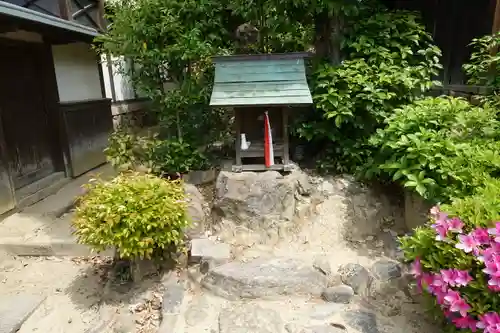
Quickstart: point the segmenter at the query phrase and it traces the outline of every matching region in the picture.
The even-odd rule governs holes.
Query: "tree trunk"
[[[315,40],[314,42],[317,60],[326,60],[330,63],[335,65],[340,64],[341,58],[340,46],[341,42],[343,22],[341,15],[331,15],[325,11],[315,15],[314,19],[315,31]]]
[[[314,18],[315,34],[315,38],[314,42],[316,58],[320,61],[323,60],[328,59],[328,46],[330,38],[328,38],[328,34],[329,18],[327,13],[323,12],[321,13],[317,13]]]
[[[330,57],[330,62],[335,65],[340,64],[341,60],[341,45],[343,22],[342,17],[338,14],[333,17],[332,22],[331,36],[330,43],[331,50]]]

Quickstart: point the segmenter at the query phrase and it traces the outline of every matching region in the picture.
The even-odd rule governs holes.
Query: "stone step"
[[[82,244],[78,244],[74,238],[63,238],[59,239],[55,238],[38,238],[27,240],[23,240],[20,238],[0,238],[0,250],[12,255],[23,256],[58,256],[62,257],[67,256],[84,256],[97,255],[87,246]],[[99,253],[99,255],[108,256],[113,256],[114,251],[111,250]]]
[[[202,286],[222,297],[229,299],[250,298],[257,298],[273,296],[294,296],[299,295],[319,297],[323,290],[328,284],[328,277],[316,270],[313,266],[294,258],[278,257],[269,259],[263,258],[258,258],[245,262],[232,262],[210,269],[208,273],[201,281]]]
[[[29,295],[22,294],[18,295],[7,295],[9,296],[0,295],[0,333],[13,333],[17,332],[34,311],[41,305],[45,298],[39,295]]]

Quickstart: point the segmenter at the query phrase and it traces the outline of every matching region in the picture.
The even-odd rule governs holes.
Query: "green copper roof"
[[[214,58],[215,66],[215,77],[210,106],[258,106],[287,105],[305,105],[312,104],[312,97],[306,79],[304,63],[304,58],[308,54],[301,53],[254,55],[219,57]]]

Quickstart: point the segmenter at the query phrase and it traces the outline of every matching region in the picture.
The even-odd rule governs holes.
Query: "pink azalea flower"
[[[479,320],[476,325],[476,327],[484,330],[484,333],[498,333],[500,329],[500,317],[498,313],[492,312],[490,312],[479,316]]]
[[[436,298],[438,304],[441,305],[442,308],[446,308],[448,305],[446,302],[445,298],[447,294],[447,291],[445,290],[436,289],[433,294]]]
[[[441,276],[443,281],[449,285],[454,287],[461,286],[466,286],[472,279],[472,278],[467,271],[463,271],[455,269],[448,269],[446,270],[441,270]]]
[[[495,236],[495,240],[496,242],[500,242],[500,222],[496,222],[495,227],[495,228],[488,229],[489,234]]]
[[[452,218],[447,221],[448,223],[449,230],[456,233],[462,233],[462,229],[464,225],[462,221],[459,218],[455,217],[453,218]]]
[[[446,270],[441,270],[441,276],[444,282],[452,286],[456,285],[455,284],[455,281],[457,277],[456,270],[452,269],[444,269]]]
[[[490,243],[490,248],[494,249],[493,250],[496,254],[500,254],[500,243],[495,241],[494,241]]]
[[[448,232],[449,231],[461,229],[460,225],[461,221],[459,220],[455,220],[453,225],[455,228],[453,229],[447,214],[442,212],[438,212],[434,217],[435,217],[435,223],[431,226],[436,232],[437,233],[436,240],[441,241],[445,240]]]
[[[439,206],[433,206],[430,210],[430,214],[433,218],[437,219],[438,215],[440,214],[440,210]]]
[[[454,281],[456,287],[457,286],[467,286],[469,282],[473,280],[469,273],[469,272],[461,270],[456,270],[456,277]]]
[[[434,292],[432,293],[445,292],[446,292],[448,288],[448,284],[445,282],[440,274],[435,274],[430,285],[430,286]]]
[[[500,292],[500,286],[494,285],[488,285],[488,289],[489,289],[494,292]]]
[[[439,212],[435,217],[436,223],[441,224],[447,224],[448,218],[448,214],[443,212]]]
[[[411,266],[411,274],[412,274],[416,277],[420,277],[423,273],[421,262],[419,257],[416,257]]]
[[[482,245],[486,245],[490,244],[491,239],[487,229],[485,228],[478,228],[472,232],[472,235],[477,242]]]
[[[435,239],[439,241],[443,241],[446,239],[449,229],[447,225],[435,224],[431,227],[434,228],[437,234]]]
[[[491,261],[496,254],[497,252],[493,246],[490,247],[485,249],[479,249],[477,257],[481,262],[487,262]],[[492,245],[494,244],[493,242]]]
[[[449,290],[444,298],[445,302],[449,305],[449,308],[451,312],[459,312],[462,316],[463,317],[467,316],[467,312],[471,309],[470,305],[467,304],[465,300],[461,297],[459,293],[453,290]]]
[[[489,286],[493,286],[500,287],[500,277],[496,276],[493,276],[489,279],[488,284]]]
[[[487,267],[483,269],[483,272],[491,276],[500,276],[500,259],[497,254],[493,254],[485,262],[485,266]]]
[[[420,287],[425,286],[430,293],[433,293],[434,288],[432,285],[434,279],[432,274],[427,273],[423,273],[420,279]]]
[[[455,325],[457,328],[464,329],[469,329],[473,332],[477,331],[477,326],[478,321],[474,319],[470,316],[466,316],[464,317],[454,318],[452,321]]]
[[[450,305],[457,301],[461,300],[461,298],[460,293],[454,290],[449,290],[446,295],[445,298],[446,303]]]
[[[479,246],[479,244],[474,238],[474,237],[469,234],[470,235],[460,235],[458,236],[459,240],[459,243],[458,243],[454,246],[459,249],[462,249],[464,252],[469,253],[471,252]]]

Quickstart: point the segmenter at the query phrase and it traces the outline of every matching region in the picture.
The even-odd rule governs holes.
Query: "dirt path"
[[[338,269],[347,264],[357,264],[373,272],[373,265],[383,259],[390,259],[393,264],[399,255],[395,238],[402,233],[397,216],[384,210],[379,200],[371,200],[366,191],[355,190],[346,198],[346,183],[335,179],[319,180],[328,189],[323,202],[316,207],[316,214],[304,219],[298,232],[284,234],[279,241],[272,244],[232,244],[233,262],[225,265],[220,263],[214,266],[205,274],[196,265],[189,269],[196,274],[188,279],[182,274],[180,279],[172,273],[164,276],[152,275],[135,284],[110,283],[111,259],[102,257],[65,259],[50,257],[16,257],[0,255],[0,297],[15,294],[30,294],[43,295],[46,299],[24,324],[19,332],[68,333],[235,333],[343,333],[348,326],[348,333],[436,333],[441,331],[424,313],[421,305],[415,303],[405,290],[391,284],[372,283],[368,294],[360,293],[352,296],[349,302],[326,302],[320,298],[316,287],[326,288],[334,280],[340,283]],[[229,292],[223,298],[211,285],[220,285]],[[322,271],[327,271],[328,279],[317,271],[318,261],[323,263]],[[261,263],[256,267],[249,265],[257,258]],[[232,263],[237,269],[223,270]],[[248,280],[237,282],[238,275]],[[288,260],[293,261],[292,266],[288,267]]]

